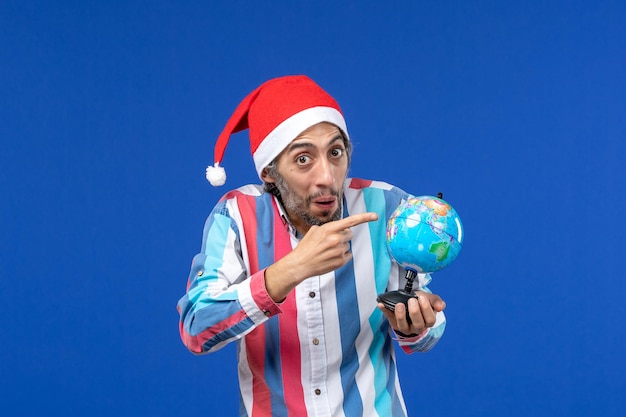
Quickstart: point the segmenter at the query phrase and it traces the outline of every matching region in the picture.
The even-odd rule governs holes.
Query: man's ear
[[[264,182],[269,183],[274,183],[275,181],[275,180],[268,172],[267,168],[264,168],[261,173],[261,178]]]

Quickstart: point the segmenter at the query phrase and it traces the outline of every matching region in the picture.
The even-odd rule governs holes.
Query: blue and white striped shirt
[[[352,260],[335,271],[306,279],[293,290],[284,302],[277,304],[267,294],[264,283],[264,270],[293,249],[300,242],[275,197],[263,191],[260,185],[244,186],[225,195],[215,207],[206,222],[201,253],[194,257],[186,293],[178,302],[181,338],[192,352],[199,354],[212,352],[233,341],[238,342],[239,377],[241,396],[240,416],[407,416],[398,378],[393,344],[394,332],[377,305],[376,296],[383,292],[405,287],[404,270],[390,257],[386,245],[386,226],[388,218],[402,200],[411,196],[387,183],[347,178],[344,188],[343,216],[364,212],[377,212],[380,220],[352,227]],[[438,313],[436,324],[426,332],[414,338],[396,337],[401,348],[407,353],[430,350],[442,335],[445,327],[444,313]],[[418,274],[418,285],[423,291],[430,279],[429,275]]]

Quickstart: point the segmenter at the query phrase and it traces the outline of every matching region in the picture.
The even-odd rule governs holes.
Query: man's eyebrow
[[[299,142],[292,143],[287,147],[286,152],[290,153],[294,151],[295,150],[306,148],[315,148],[315,144],[314,146],[313,143],[306,141],[303,141]],[[338,141],[342,141],[343,143],[343,137],[341,133],[339,133],[329,141],[327,146],[333,145],[334,143]]]
[[[329,143],[329,145],[331,145],[335,143],[337,141],[342,141],[343,143],[344,138],[342,134],[340,133],[338,133]]]
[[[288,152],[289,153],[302,148],[314,148],[313,144],[309,142],[295,142],[297,143],[292,143],[287,147],[286,152]]]

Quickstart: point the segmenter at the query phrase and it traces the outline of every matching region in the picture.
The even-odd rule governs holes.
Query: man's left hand
[[[438,295],[420,291],[414,292],[418,298],[410,298],[408,301],[408,310],[411,323],[407,322],[406,311],[406,307],[403,302],[396,304],[395,311],[391,311],[384,307],[382,303],[377,304],[389,322],[392,328],[406,335],[415,334],[420,334],[435,324],[437,313],[443,311],[447,305]]]

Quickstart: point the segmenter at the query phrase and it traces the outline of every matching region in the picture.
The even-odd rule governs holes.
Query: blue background
[[[280,75],[307,73],[341,103],[356,147],[350,175],[388,181],[415,194],[443,193],[464,221],[466,241],[456,263],[435,275],[431,288],[448,302],[446,336],[429,354],[398,355],[407,406],[413,416],[619,416],[626,410],[624,247],[626,100],[626,7],[622,1],[535,1],[259,2],[234,0],[221,2],[127,1],[0,1],[0,318],[0,409],[22,416],[237,415],[238,399],[234,345],[206,357],[193,357],[179,341],[176,302],[183,295],[191,259],[200,247],[203,222],[220,196],[230,188],[257,181],[245,132],[232,137],[223,162],[229,176],[226,187],[215,189],[204,180],[204,169],[212,160],[214,141],[238,102],[263,81]]]

